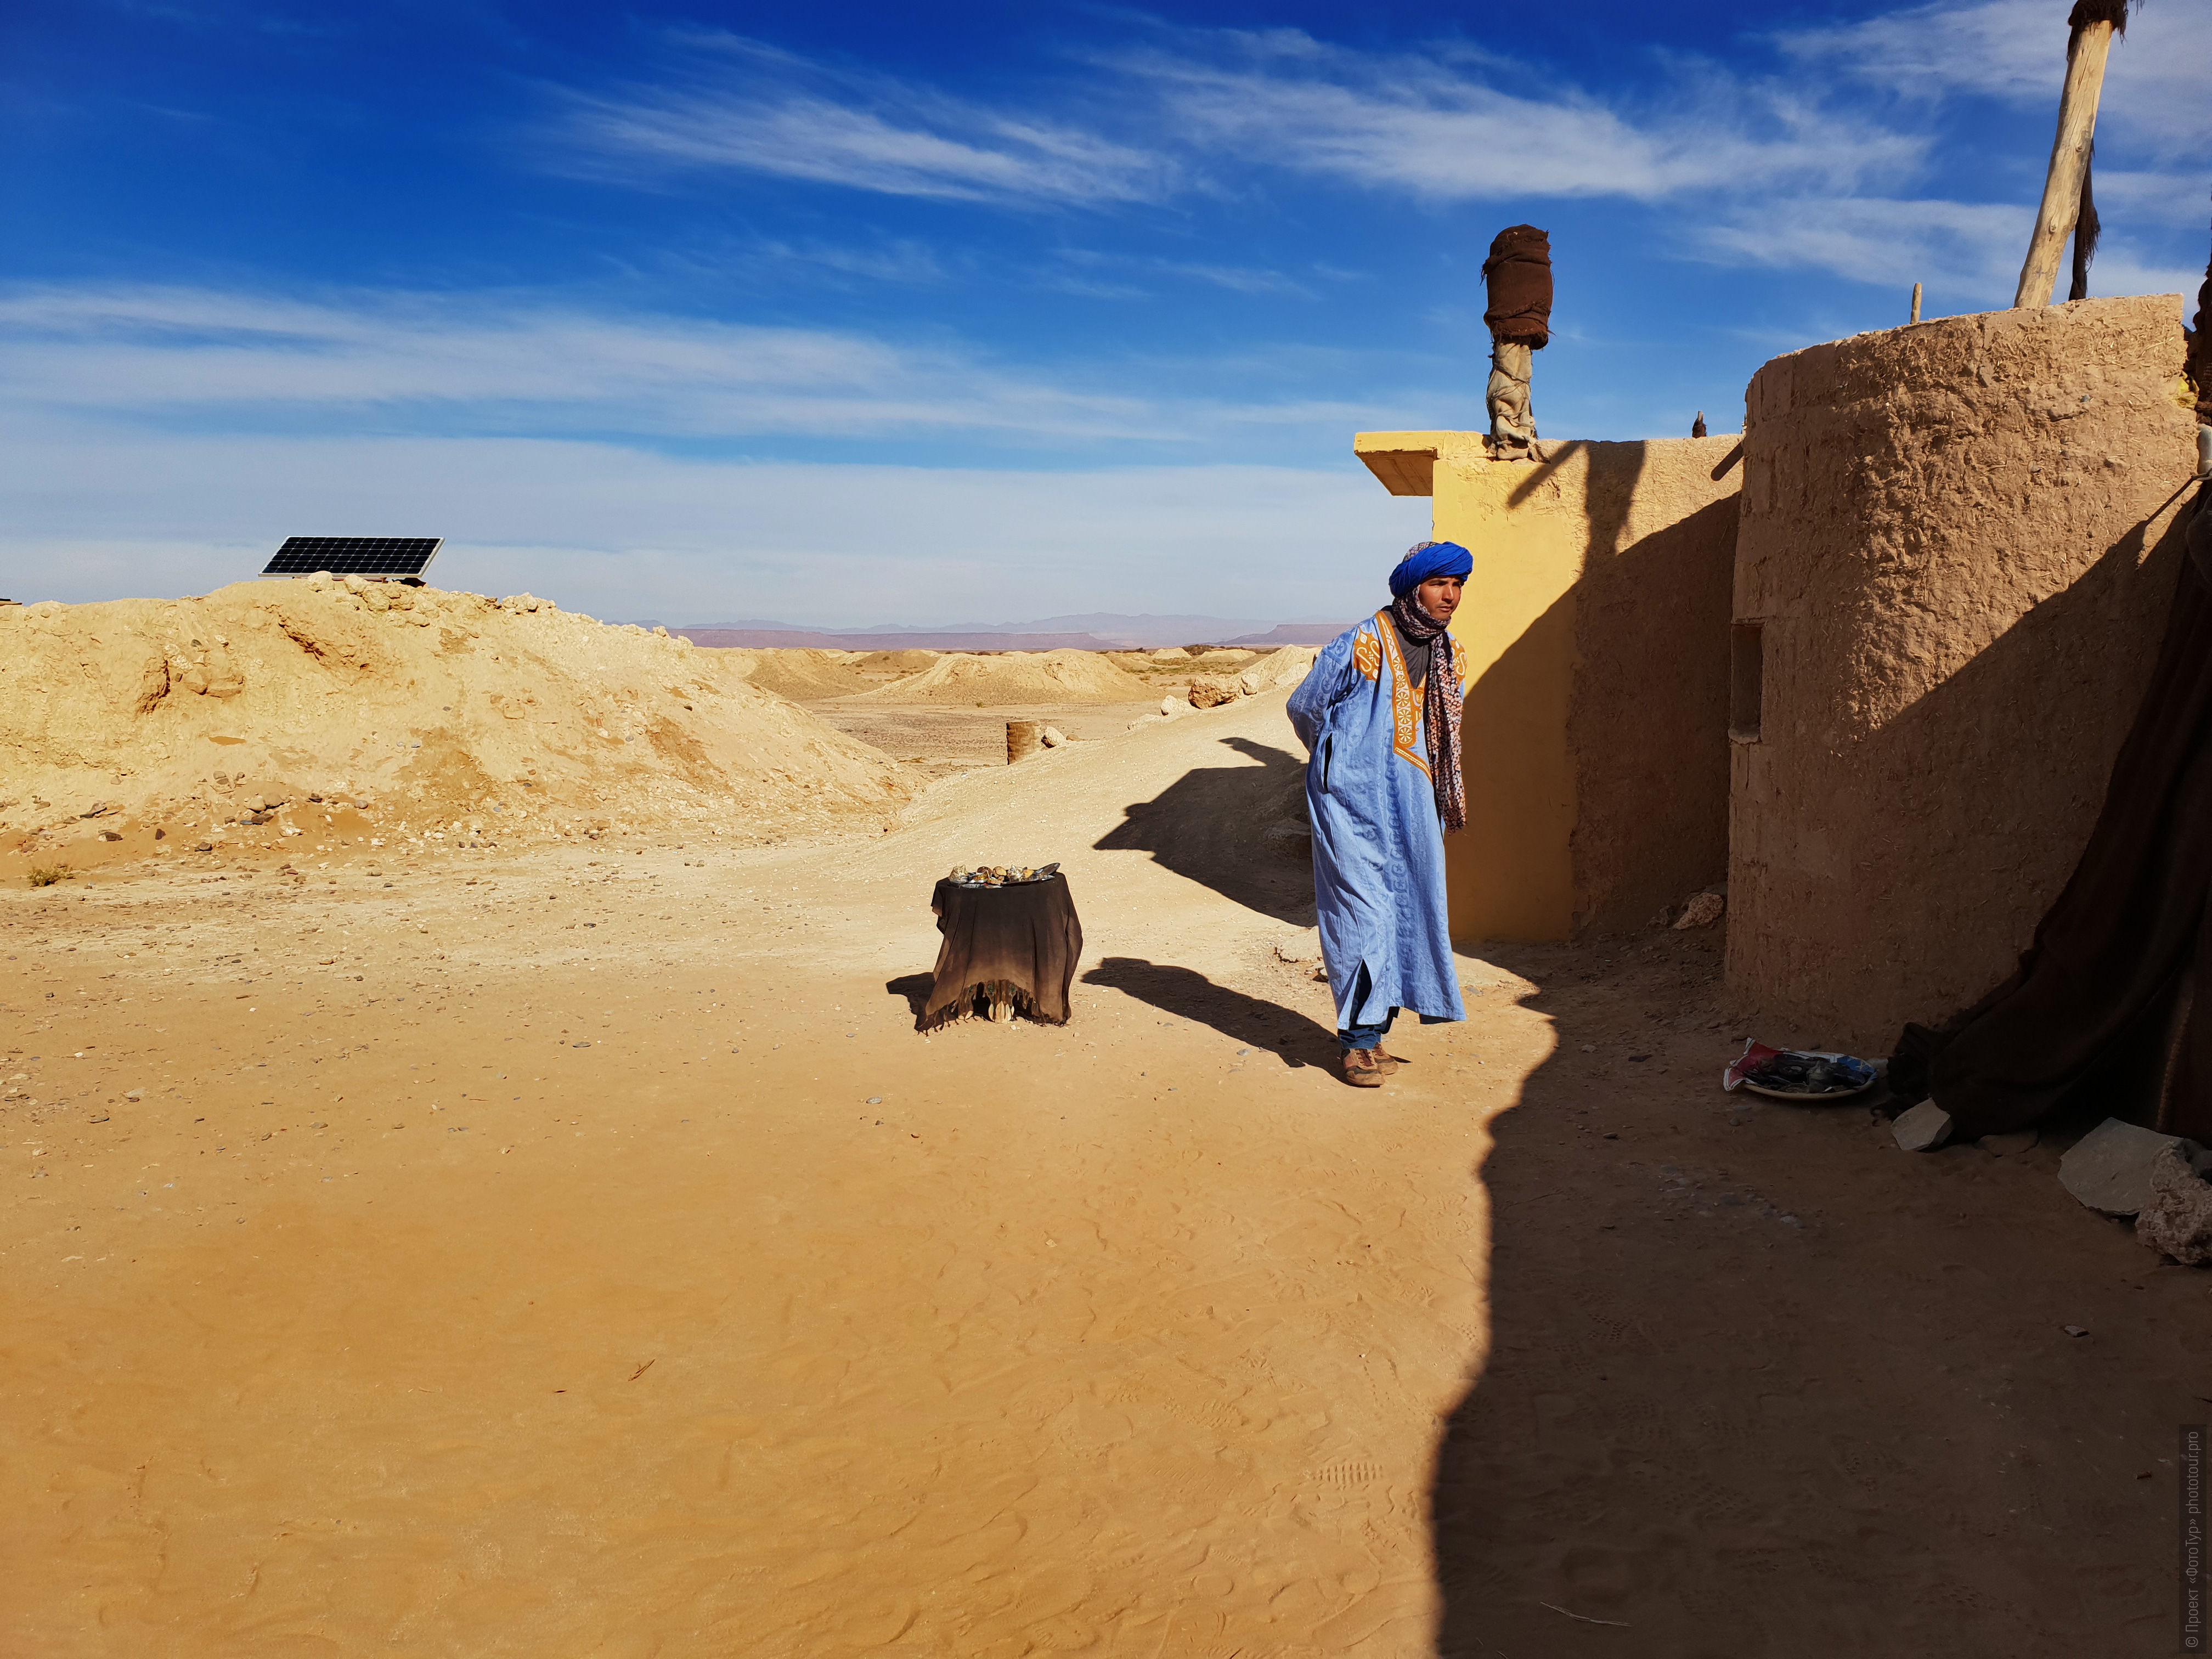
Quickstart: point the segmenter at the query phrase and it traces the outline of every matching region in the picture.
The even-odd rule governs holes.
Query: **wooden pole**
[[[1910,322],[1916,324],[1921,319],[1923,293],[1923,284],[1916,281],[1911,293]]]
[[[2015,308],[2040,307],[2051,304],[2065,244],[2074,230],[2079,210],[2082,176],[2087,163],[2105,70],[2115,27],[2110,21],[2085,23],[2071,38],[2057,125],[2041,204],[2014,303]]]

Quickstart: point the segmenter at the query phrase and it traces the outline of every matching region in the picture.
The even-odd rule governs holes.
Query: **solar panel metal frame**
[[[362,537],[295,537],[288,538],[261,574],[264,577],[302,577],[325,571],[333,574],[406,580],[418,582],[441,547],[444,538]]]

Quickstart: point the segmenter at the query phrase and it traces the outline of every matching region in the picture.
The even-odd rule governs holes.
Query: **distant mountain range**
[[[1351,625],[1347,623],[1298,623],[1271,624],[1261,621],[1208,617],[1085,613],[1021,623],[961,624],[950,627],[880,626],[865,630],[830,631],[759,618],[720,623],[675,625],[642,620],[640,626],[663,626],[704,647],[807,648],[856,650],[1010,651],[1156,649],[1165,646],[1230,645],[1256,647],[1324,643]]]
[[[1219,643],[1262,648],[1287,645],[1324,645],[1354,626],[1354,621],[1345,622],[1282,623],[1265,633],[1249,635]]]

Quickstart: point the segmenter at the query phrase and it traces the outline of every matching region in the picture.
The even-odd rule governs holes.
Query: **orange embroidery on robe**
[[[1356,668],[1370,683],[1377,679],[1381,663],[1382,647],[1379,640],[1372,635],[1362,633],[1356,637],[1352,653]]]
[[[1376,615],[1376,634],[1389,659],[1393,682],[1391,689],[1394,751],[1427,777],[1431,774],[1426,755],[1419,739],[1422,705],[1415,696],[1389,612],[1386,610]]]

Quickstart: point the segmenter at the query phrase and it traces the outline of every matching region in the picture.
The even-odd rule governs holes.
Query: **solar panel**
[[[334,574],[420,578],[442,544],[443,538],[346,537],[294,537],[288,538],[261,574],[264,576],[300,576],[326,571]]]

